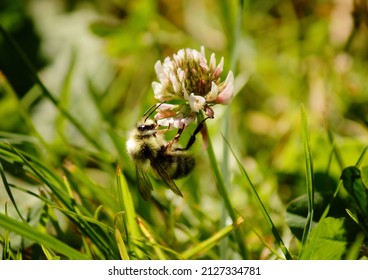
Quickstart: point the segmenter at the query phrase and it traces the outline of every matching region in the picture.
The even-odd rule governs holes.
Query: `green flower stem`
[[[237,216],[232,206],[224,180],[219,168],[214,152],[212,144],[210,137],[208,137],[208,145],[207,150],[212,170],[216,179],[216,185],[218,190],[220,194],[223,199],[224,205],[231,218],[233,223],[236,223]],[[247,260],[247,252],[243,238],[244,234],[242,233],[242,229],[240,226],[235,232],[235,237],[238,243],[240,253],[243,258]],[[206,124],[204,124],[204,129],[207,129]]]

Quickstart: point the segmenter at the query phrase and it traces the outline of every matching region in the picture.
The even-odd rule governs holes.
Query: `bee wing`
[[[137,183],[138,189],[142,197],[146,200],[147,200],[151,197],[151,193],[153,189],[152,184],[147,174],[142,169],[138,168],[136,168],[136,173]]]
[[[156,171],[160,177],[165,183],[167,187],[171,189],[176,195],[183,197],[182,193],[181,192],[173,180],[174,179],[171,179],[159,161],[155,160],[151,160],[151,165],[154,170],[156,170]]]

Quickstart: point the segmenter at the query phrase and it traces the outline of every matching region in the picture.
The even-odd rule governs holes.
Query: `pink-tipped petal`
[[[232,72],[230,71],[224,83],[226,86],[219,94],[216,100],[215,99],[215,103],[222,104],[229,104],[233,96],[234,90],[234,77]]]

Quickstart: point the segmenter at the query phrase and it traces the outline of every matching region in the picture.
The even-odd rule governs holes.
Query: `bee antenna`
[[[144,112],[143,116],[146,116],[144,120],[145,122],[160,106],[164,103],[166,102],[164,101],[158,104],[155,104],[151,106]]]

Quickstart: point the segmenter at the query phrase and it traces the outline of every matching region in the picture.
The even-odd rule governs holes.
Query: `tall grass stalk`
[[[238,56],[236,50],[238,42],[240,39],[240,34],[243,17],[243,9],[244,1],[239,0],[237,10],[238,13],[234,28],[229,26],[230,20],[229,10],[225,8],[224,11],[224,22],[227,23],[228,34],[232,34],[232,43],[230,46],[231,60],[230,67],[236,75],[235,67]],[[229,156],[228,148],[225,142],[223,145],[221,170],[227,191],[230,191],[231,184],[230,179]],[[228,140],[230,133],[230,125],[231,107],[227,106],[225,110],[223,128],[223,134]],[[225,260],[228,256],[227,255],[228,239],[223,239],[220,244],[220,258]],[[220,224],[221,228],[225,226],[229,215],[226,205],[224,205],[221,217]],[[222,7],[226,7],[225,1],[221,1]],[[235,32],[230,32],[232,28]]]
[[[311,147],[306,113],[303,105],[301,105],[301,112],[302,134],[302,140],[304,148],[305,161],[306,177],[306,183],[308,199],[308,214],[306,220],[306,224],[304,228],[302,240],[302,248],[299,254],[302,254],[303,250],[308,242],[310,233],[312,229],[313,218],[314,214],[314,191],[315,189],[314,174]]]
[[[119,167],[117,169],[117,194],[119,203],[119,207],[122,214],[123,219],[126,224],[127,232],[127,241],[129,250],[133,251],[136,258],[139,259],[143,259],[144,255],[143,251],[139,248],[138,244],[142,241],[141,232],[138,226],[137,219],[137,215],[134,208],[133,199],[130,193],[128,185]]]
[[[228,189],[225,184],[223,177],[221,174],[214,152],[212,144],[210,137],[208,137],[208,146],[207,150],[210,164],[216,179],[216,184],[218,191],[222,198],[226,209],[234,224],[237,218],[237,215],[231,203],[228,193]],[[240,226],[234,233],[239,248],[239,252],[243,259],[247,259],[248,254],[245,246],[244,239],[244,235]]]

